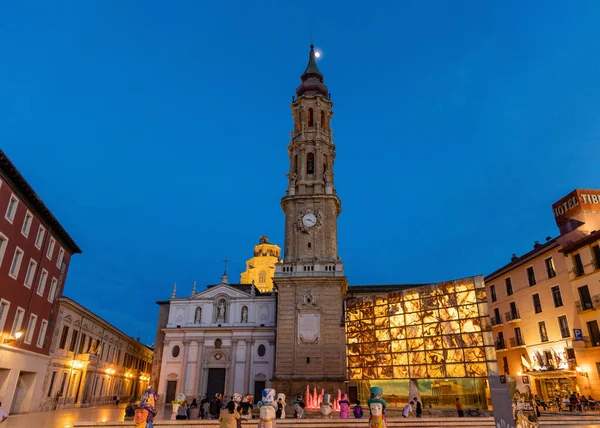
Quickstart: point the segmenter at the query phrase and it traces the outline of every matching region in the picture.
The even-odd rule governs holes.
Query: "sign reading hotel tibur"
[[[556,221],[559,226],[566,221],[574,217],[583,211],[592,210],[600,210],[600,190],[576,189],[557,202],[552,206]]]

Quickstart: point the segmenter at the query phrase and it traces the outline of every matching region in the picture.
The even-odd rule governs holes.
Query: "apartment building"
[[[52,341],[51,356],[40,406],[45,410],[68,407],[84,407],[112,402],[112,397],[118,395],[124,402],[130,397],[138,398],[149,385],[153,356],[153,349],[128,336],[105,320],[71,299],[63,296],[59,298],[59,307],[55,332]]]
[[[522,392],[529,388],[533,393],[549,399],[575,391],[600,398],[600,332],[599,328],[600,282],[600,190],[577,189],[552,205],[560,235],[553,239],[548,237],[544,243],[535,242],[533,250],[521,256],[514,255],[509,263],[489,275],[485,279],[500,371]]]
[[[5,409],[12,413],[21,413],[40,410],[38,405],[49,360],[50,340],[54,332],[57,299],[62,293],[72,255],[82,251],[1,149],[0,151],[0,391],[0,399]]]

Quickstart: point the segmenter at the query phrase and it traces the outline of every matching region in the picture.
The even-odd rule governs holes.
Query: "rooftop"
[[[54,216],[49,209],[17,169],[4,152],[0,148],[0,170],[8,177],[19,192],[26,198],[29,203],[35,210],[37,215],[53,229],[53,233],[64,243],[71,253],[82,253],[82,251]]]
[[[485,282],[492,280],[517,267],[524,264],[529,261],[542,254],[543,254],[560,245],[557,241],[557,238],[552,238],[548,237],[546,243],[540,244],[537,240],[534,245],[534,249],[518,258],[514,253],[510,262],[485,277]]]

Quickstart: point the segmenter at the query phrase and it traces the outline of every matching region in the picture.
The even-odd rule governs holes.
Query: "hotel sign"
[[[552,206],[557,225],[560,225],[583,211],[592,210],[596,210],[600,211],[600,190],[576,189],[557,202]]]

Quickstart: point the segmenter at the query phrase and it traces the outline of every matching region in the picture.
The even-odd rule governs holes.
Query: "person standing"
[[[413,400],[416,406],[416,416],[417,418],[421,418],[422,416],[422,406],[421,402],[416,398],[418,397],[414,397]]]
[[[229,401],[228,403],[220,414],[219,418],[220,426],[222,428],[237,428],[237,422],[240,418],[239,413],[235,409],[235,404],[233,401]]]
[[[0,424],[8,419],[8,415],[4,409],[2,409],[2,404],[0,401]]]
[[[456,398],[456,407],[458,415],[458,417],[464,417],[464,412],[461,405],[460,400],[459,398]]]
[[[355,418],[358,419],[362,418],[364,413],[363,410],[362,406],[360,405],[360,401],[357,401],[356,404],[353,409],[353,413]]]

